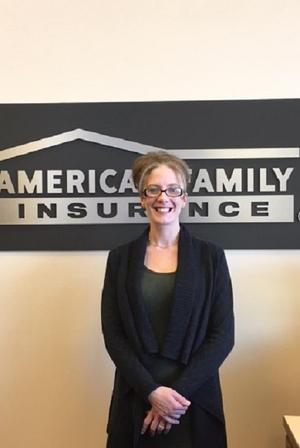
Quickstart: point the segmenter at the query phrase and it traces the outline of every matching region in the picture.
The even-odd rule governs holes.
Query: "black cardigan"
[[[182,363],[185,367],[181,375],[171,387],[224,422],[221,393],[218,372],[220,366],[232,348],[234,340],[234,325],[231,283],[224,252],[220,247],[193,237],[182,225],[179,237],[178,266],[176,275],[172,309],[161,353],[165,357]],[[147,367],[152,354],[160,351],[140,296],[140,282],[148,236],[148,229],[139,238],[110,252],[108,259],[102,298],[102,326],[106,348],[117,368],[113,397],[111,404],[108,431],[121,431],[118,423],[118,412],[125,413],[121,406],[128,407],[128,396],[122,403],[122,396],[132,390],[133,402],[137,403],[134,414],[136,418],[134,422],[136,441],[143,417],[140,413],[145,411],[148,394],[159,386],[152,377]]]

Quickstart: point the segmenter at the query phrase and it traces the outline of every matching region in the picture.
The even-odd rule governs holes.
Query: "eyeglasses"
[[[184,191],[180,186],[176,185],[171,185],[166,188],[167,189],[163,189],[158,185],[150,185],[142,191],[145,197],[150,197],[154,198],[159,196],[164,192],[169,197],[179,197],[183,195]]]

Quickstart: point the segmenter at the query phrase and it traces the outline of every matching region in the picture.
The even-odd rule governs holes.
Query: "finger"
[[[176,425],[180,423],[179,419],[176,419],[167,415],[165,417],[164,415],[164,420],[169,423],[172,424]]]
[[[176,410],[175,412],[171,412],[167,415],[178,419],[179,418],[183,416],[186,412],[186,410]]]
[[[171,423],[166,422],[164,432],[164,434],[168,434],[172,426]]]
[[[150,427],[150,433],[152,437],[154,437],[156,433],[159,423],[159,418],[155,416],[152,420]]]
[[[164,424],[163,420],[161,420],[158,425],[157,428],[157,433],[160,434],[165,430],[165,422]]]
[[[177,402],[181,404],[183,406],[188,406],[186,407],[190,406],[191,402],[177,392],[178,391],[173,390],[173,396]]]
[[[182,414],[175,413],[172,413],[168,414],[168,417],[173,418],[176,420],[180,420],[180,419],[182,416]]]
[[[141,430],[141,434],[145,434],[148,429],[150,424],[151,424],[152,418],[151,414],[149,413],[148,413],[143,422],[142,428]]]
[[[188,408],[188,406],[181,404],[175,397],[171,397],[171,399],[169,402],[169,412],[167,413],[173,412],[177,412],[181,411],[186,412],[186,411]]]

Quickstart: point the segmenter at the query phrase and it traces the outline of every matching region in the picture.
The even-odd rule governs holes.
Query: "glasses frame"
[[[164,189],[163,189],[158,185],[150,185],[143,190],[143,195],[148,198],[155,198],[159,197],[162,193],[164,193],[169,197],[173,198],[180,197],[185,193],[185,191],[182,187],[178,186],[174,186],[174,187],[170,186]],[[160,191],[157,195],[152,196],[152,195],[147,194],[147,190],[151,187],[155,187],[154,186],[161,190]],[[180,189],[180,194],[175,196],[171,195],[170,196],[167,192],[168,189],[175,187]]]

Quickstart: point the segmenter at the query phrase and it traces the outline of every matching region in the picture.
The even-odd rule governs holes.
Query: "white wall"
[[[241,0],[196,0],[116,1],[0,0],[0,102],[34,102],[272,98],[300,97],[300,40],[299,25],[300,3],[295,0],[255,0],[248,2]],[[67,253],[27,253],[0,253],[0,445],[6,448],[89,448],[104,447],[106,415],[111,383],[112,367],[105,353],[99,330],[99,298],[107,254],[101,252]],[[299,251],[227,251],[234,284],[237,327],[236,349],[222,369],[222,376],[228,423],[230,448],[278,448],[283,446],[282,415],[286,413],[300,413],[300,363],[298,354],[300,297]]]

